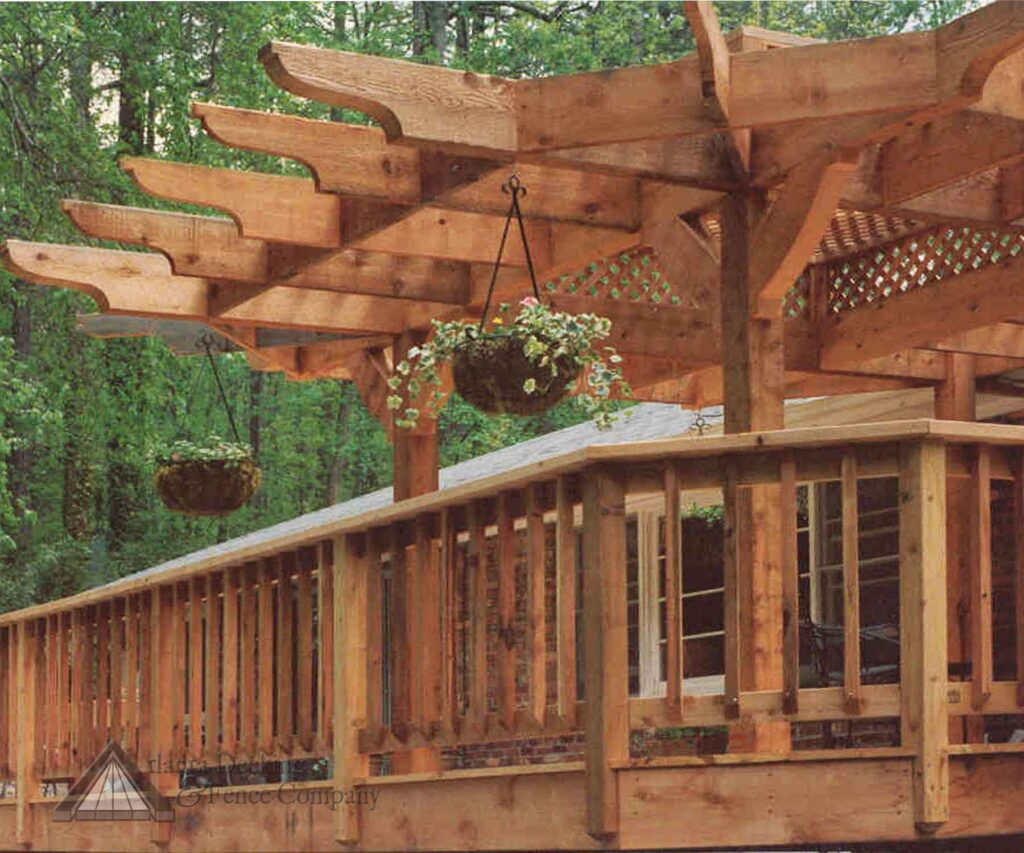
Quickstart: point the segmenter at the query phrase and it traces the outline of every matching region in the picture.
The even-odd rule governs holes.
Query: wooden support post
[[[317,548],[318,604],[317,616],[319,632],[318,649],[318,696],[320,707],[318,718],[319,750],[330,751],[333,743],[333,701],[334,697],[333,668],[334,641],[333,622],[334,592],[334,575],[331,561],[333,553],[330,542],[324,542]],[[375,617],[379,625],[380,599],[380,568],[379,561],[370,564],[370,583],[376,585],[376,610],[374,608],[372,595],[367,618],[371,626]],[[378,691],[377,700],[378,717],[368,716],[368,722],[374,725],[379,724],[379,707],[380,697]],[[378,657],[377,666],[379,673],[380,661]],[[368,700],[373,698],[372,692]]]
[[[39,775],[35,766],[36,750],[36,738],[42,734],[37,730],[38,718],[36,683],[38,663],[39,628],[35,621],[23,621],[16,625],[15,720],[16,734],[15,747],[16,763],[15,772],[16,784],[15,843],[29,848],[32,841],[31,802],[39,793]]]
[[[798,552],[796,463],[792,453],[787,453],[780,462],[780,483],[781,497],[780,508],[782,523],[782,588],[783,644],[783,711],[788,714],[796,714],[799,708],[800,665],[799,656],[799,565]]]
[[[384,655],[383,628],[383,589],[380,546],[376,535],[372,532],[367,535],[367,563],[368,569],[367,590],[367,726],[372,730],[384,724],[383,702],[383,677]],[[338,640],[332,625],[330,647],[325,643],[325,648],[333,649]],[[334,589],[332,580],[332,603],[338,592]],[[329,620],[330,612],[325,609],[325,620]],[[328,566],[324,574],[334,575]],[[330,684],[333,690],[333,671]],[[333,695],[330,700],[333,709]]]
[[[844,704],[848,713],[859,714],[861,710],[860,598],[859,559],[859,527],[857,469],[857,461],[854,453],[845,453],[841,461],[842,538],[844,607]]]
[[[900,480],[900,583],[901,737],[903,746],[914,749],[913,807],[915,823],[922,832],[933,832],[949,818],[949,796],[947,674],[946,550],[945,545],[946,503],[946,447],[939,442],[923,441],[901,447]]]
[[[296,703],[297,718],[296,722],[297,734],[301,749],[307,753],[313,750],[313,597],[311,567],[307,560],[300,560],[298,568],[296,624],[296,655],[297,669],[296,688],[298,693]]]
[[[781,429],[784,425],[785,373],[781,303],[769,313],[759,300],[762,282],[753,281],[751,248],[754,228],[764,203],[760,195],[737,192],[724,195],[721,207],[722,250],[721,271],[721,319],[726,433]],[[726,499],[726,515],[733,518],[737,535],[733,551],[737,564],[740,648],[745,650],[739,688],[746,690],[779,690],[783,689],[782,541],[779,485],[768,485],[733,491]],[[784,752],[790,748],[788,722],[734,725],[730,731],[730,748],[737,751]]]
[[[417,427],[411,430],[395,426],[392,432],[394,498],[396,502],[438,490],[438,450],[436,421],[424,415],[420,417]],[[422,344],[426,337],[424,332],[407,332],[397,338],[394,347],[394,359],[396,364],[404,360],[410,348]]]
[[[971,605],[970,640],[972,667],[972,708],[977,711],[982,711],[991,694],[993,674],[992,620],[991,490],[991,448],[987,445],[979,445],[975,450],[971,486],[971,539],[969,580]]]
[[[947,484],[947,528],[946,532],[948,584],[947,612],[949,661],[958,664],[966,664],[971,661],[970,636],[971,603],[970,578],[971,540],[971,482],[964,478],[949,478]],[[975,356],[961,353],[945,353],[945,379],[935,387],[935,417],[943,420],[976,421],[976,395]],[[951,743],[981,742],[983,733],[983,721],[978,716],[956,716],[949,719]],[[966,674],[953,674],[953,679],[967,678]]]
[[[610,468],[595,467],[585,471],[583,500],[584,554],[583,616],[586,651],[585,664],[587,829],[593,837],[610,841],[619,830],[619,809],[614,764],[629,757],[629,739],[627,642],[625,489],[622,474]]]
[[[459,617],[457,602],[457,556],[458,552],[457,533],[450,507],[444,507],[440,515],[440,581],[442,610],[441,617],[441,683],[439,692],[441,731],[447,735],[454,733],[459,709],[457,683],[459,664],[457,657],[457,636]]]
[[[175,623],[174,618],[175,590],[173,585],[154,588],[152,593],[150,638],[152,646],[150,655],[151,699],[151,738],[157,766],[158,782],[153,783],[161,790],[166,790],[177,782],[177,775],[167,770],[174,764],[174,722],[175,706],[173,695],[181,690],[183,685],[176,681],[177,671],[175,660]]]
[[[666,700],[671,716],[681,714],[684,670],[684,649],[682,639],[682,588],[683,582],[682,559],[682,523],[680,503],[680,486],[678,469],[674,463],[667,462],[664,471],[664,512],[665,596],[666,604],[665,621],[666,643]]]
[[[528,669],[529,713],[540,726],[544,725],[546,708],[547,688],[545,609],[546,548],[544,520],[539,484],[531,484],[526,492],[527,573],[526,656]]]
[[[367,586],[368,566],[365,536],[345,535],[334,542],[334,592],[333,627],[336,643],[333,656],[334,682],[335,735],[333,753],[333,773],[334,787],[341,795],[340,804],[335,812],[335,841],[348,845],[357,842],[359,837],[358,806],[352,796],[354,779],[369,774],[368,756],[360,752],[358,733],[366,723],[367,701]]]
[[[577,690],[576,615],[577,581],[576,535],[574,517],[574,506],[570,495],[568,478],[560,477],[556,485],[556,625],[558,666],[557,704],[560,719],[570,724],[575,723]]]

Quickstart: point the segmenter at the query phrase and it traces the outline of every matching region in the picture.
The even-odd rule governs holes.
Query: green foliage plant
[[[150,454],[152,460],[158,467],[188,462],[225,462],[227,467],[236,467],[243,462],[252,459],[252,450],[249,444],[227,441],[214,434],[210,434],[206,439],[195,441],[180,438],[165,445],[152,448]]]
[[[510,303],[501,303],[495,317],[483,328],[474,321],[433,321],[433,335],[424,345],[410,349],[406,359],[397,364],[389,383],[392,392],[386,401],[390,410],[402,412],[395,422],[400,428],[412,429],[417,423],[422,411],[408,401],[425,399],[427,414],[436,418],[444,398],[441,368],[455,359],[459,353],[485,340],[510,339],[521,344],[524,354],[538,374],[524,379],[522,389],[527,395],[545,393],[544,373],[557,380],[566,375],[583,376],[571,381],[585,383],[585,388],[577,394],[577,400],[599,428],[607,428],[614,420],[616,409],[613,392],[622,397],[631,397],[631,389],[622,376],[621,359],[613,346],[601,343],[610,337],[611,320],[594,314],[572,314],[556,311],[531,296],[521,301],[514,315]],[[492,370],[503,371],[503,364],[493,364]]]

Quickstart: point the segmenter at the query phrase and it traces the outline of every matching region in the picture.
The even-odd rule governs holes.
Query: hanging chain
[[[541,302],[541,296],[537,281],[520,205],[519,198],[527,196],[527,191],[517,174],[512,174],[501,188],[502,192],[512,197],[505,221],[482,315],[479,328],[483,330],[491,303],[502,257],[513,217],[516,219],[534,295],[537,300]]]
[[[225,390],[214,359],[212,349],[216,339],[208,333],[203,333],[197,341],[197,345],[205,349],[206,355],[214,377],[236,442],[242,443],[236,424],[233,413],[228,401]]]

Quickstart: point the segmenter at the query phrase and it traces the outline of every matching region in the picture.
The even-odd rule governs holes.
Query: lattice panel
[[[979,269],[1015,256],[1024,250],[1024,233],[944,226],[935,230],[914,235],[871,251],[830,264],[828,268],[829,282],[828,295],[829,311],[838,312],[880,300],[897,293],[905,292],[933,284],[946,278]]]
[[[810,294],[810,278],[805,272],[798,279],[794,286],[789,289],[783,298],[783,316],[788,317],[795,317],[807,310]]]
[[[665,278],[650,249],[639,248],[593,262],[574,275],[563,275],[559,279],[545,282],[542,288],[552,293],[559,292],[602,299],[659,304],[679,305],[680,300],[671,283]]]

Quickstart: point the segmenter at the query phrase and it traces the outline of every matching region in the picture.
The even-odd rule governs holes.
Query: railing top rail
[[[977,443],[1024,446],[1023,426],[918,419],[838,426],[806,427],[714,437],[687,436],[669,439],[591,446],[538,462],[526,463],[521,467],[345,518],[331,521],[292,534],[199,559],[158,573],[135,577],[44,604],[0,615],[0,626],[94,604],[219,569],[237,565],[346,533],[358,532],[482,498],[491,497],[500,492],[522,488],[532,482],[580,472],[591,463],[658,463],[668,458],[687,459],[842,446],[887,443],[931,438],[949,443]]]

